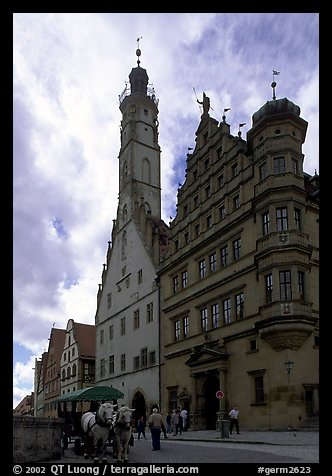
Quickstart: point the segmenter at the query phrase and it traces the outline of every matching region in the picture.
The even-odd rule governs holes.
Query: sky
[[[33,370],[35,362],[48,347],[48,340],[52,326],[65,329],[68,319],[94,325],[98,288],[118,202],[118,157],[120,149],[120,123],[119,96],[125,88],[131,69],[137,66],[136,51],[139,39],[141,67],[145,68],[159,100],[159,142],[161,149],[162,217],[167,224],[174,217],[178,184],[184,182],[187,148],[195,146],[195,135],[202,111],[197,99],[202,100],[203,92],[211,99],[210,115],[220,122],[225,108],[230,108],[226,115],[233,136],[238,134],[240,122],[243,140],[252,125],[252,115],[272,97],[271,81],[276,80],[276,97],[288,99],[301,107],[301,117],[309,123],[304,146],[304,171],[312,175],[319,172],[319,13],[13,13],[13,405],[13,409],[27,395],[33,391]],[[281,73],[273,78],[273,69]]]

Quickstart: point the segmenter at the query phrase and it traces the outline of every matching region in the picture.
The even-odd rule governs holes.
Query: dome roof
[[[252,121],[253,125],[257,124],[261,120],[266,117],[271,116],[278,114],[288,113],[292,113],[297,116],[300,116],[300,107],[295,104],[286,98],[268,101],[267,100],[266,104],[261,107],[258,111],[254,113],[252,117]]]

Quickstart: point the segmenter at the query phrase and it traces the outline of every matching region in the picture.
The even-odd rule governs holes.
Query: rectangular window
[[[242,293],[235,295],[236,313],[236,319],[242,319],[244,315],[244,294]]]
[[[283,157],[277,157],[273,159],[274,173],[276,175],[285,173],[285,158]]]
[[[85,383],[90,382],[94,382],[95,376],[95,364],[94,362],[89,363],[85,362],[84,365],[84,381]]]
[[[281,207],[276,209],[276,216],[277,230],[279,231],[283,231],[288,230],[288,224],[287,207]]]
[[[126,369],[126,356],[125,354],[121,354],[121,371],[125,371]]]
[[[188,284],[188,274],[187,270],[183,272],[182,273],[182,288],[186,288]]]
[[[205,277],[206,275],[206,266],[205,259],[204,259],[199,262],[199,276],[201,279]]]
[[[114,355],[110,355],[109,358],[109,374],[114,374]]]
[[[138,284],[141,284],[143,279],[143,273],[142,269],[138,271]]]
[[[228,263],[228,245],[227,245],[222,248],[221,249],[221,263],[222,267],[225,267]]]
[[[234,176],[238,175],[239,172],[238,165],[236,162],[235,164],[233,164],[231,168],[232,172],[232,177],[236,177]]]
[[[147,323],[148,323],[152,322],[154,317],[153,314],[153,302],[147,304]]]
[[[264,403],[264,387],[263,376],[256,376],[255,378],[254,376],[255,394],[255,403],[258,404]]]
[[[186,232],[184,234],[184,243],[187,244],[189,243],[189,234],[190,233]]]
[[[195,195],[194,198],[194,207],[197,208],[199,204],[199,199],[198,195]]]
[[[152,366],[156,364],[156,353],[155,351],[151,351],[150,353],[149,351],[149,365]]]
[[[134,311],[134,329],[138,329],[140,325],[140,316],[139,309]]]
[[[107,298],[107,304],[108,308],[111,308],[112,304],[112,294],[110,293],[108,293]]]
[[[109,340],[112,340],[114,337],[114,327],[115,326],[111,325],[109,327]]]
[[[216,272],[217,258],[216,253],[214,253],[209,256],[210,268],[210,272],[212,273]]]
[[[105,359],[101,359],[100,362],[100,376],[101,378],[105,377]]]
[[[291,271],[281,271],[279,272],[280,292],[280,299],[283,300],[291,300],[292,298],[291,276]]]
[[[147,357],[148,355],[147,348],[143,348],[142,350],[141,348],[141,367],[147,367]]]
[[[126,331],[126,318],[124,317],[125,318],[121,318],[121,331],[120,329],[121,335],[125,335]]]
[[[180,339],[180,320],[176,320],[174,323],[174,335],[175,341],[179,341]]]
[[[208,170],[209,166],[209,158],[207,158],[204,162],[204,169],[207,170]]]
[[[301,210],[297,208],[294,208],[294,220],[296,229],[300,231],[302,227],[301,226]]]
[[[188,214],[188,205],[186,205],[188,204],[184,205],[183,210],[183,217],[186,217]]]
[[[296,159],[292,159],[292,171],[294,174],[298,174],[298,161]]]
[[[173,291],[174,293],[178,292],[178,276],[174,276],[176,277],[173,277]]]
[[[304,284],[305,274],[303,271],[298,271],[298,289],[299,291],[300,299],[304,300],[305,298],[305,288]]]
[[[200,232],[200,226],[199,224],[195,224],[194,229],[195,237],[198,237]]]
[[[183,318],[183,337],[186,338],[189,336],[189,317],[187,316]]]
[[[255,340],[250,340],[249,344],[250,350],[251,351],[253,351],[257,350],[257,341]]]
[[[101,330],[100,333],[100,344],[103,345],[104,341],[104,330]]]
[[[212,227],[212,216],[210,215],[209,214],[206,218],[206,225],[207,229]]]
[[[208,330],[208,312],[207,308],[203,308],[205,309],[201,309],[200,314],[201,312],[201,330],[204,332]]]
[[[228,299],[224,300],[223,303],[223,314],[224,324],[229,324],[231,321],[231,301],[229,297]]]
[[[213,328],[217,328],[219,325],[219,307],[218,303],[211,305],[212,321],[212,326]]]
[[[234,260],[236,260],[240,259],[241,255],[241,238],[237,239],[238,240],[233,241],[233,254]]]
[[[177,391],[172,390],[172,391],[169,392],[169,397],[170,407],[172,410],[176,410],[178,408],[177,397]]]
[[[267,176],[267,165],[265,161],[259,168],[260,180],[262,180],[266,178]]]
[[[239,208],[240,206],[240,199],[239,195],[236,195],[233,199],[233,210],[235,210]]]
[[[267,235],[269,232],[270,228],[269,211],[268,211],[264,213],[263,212],[262,219],[263,235]]]
[[[224,185],[224,176],[222,173],[218,178],[218,184],[219,188],[223,187]]]
[[[211,195],[211,188],[209,184],[205,189],[205,198],[208,199]]]
[[[220,219],[224,219],[226,215],[226,209],[224,205],[222,205],[219,209]]]
[[[135,371],[139,370],[140,366],[139,365],[139,356],[135,356],[134,359],[134,371]]]
[[[273,283],[272,274],[269,274],[265,276],[265,291],[266,303],[271,303],[272,301]]]

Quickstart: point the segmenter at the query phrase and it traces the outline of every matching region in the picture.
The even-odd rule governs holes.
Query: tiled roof
[[[79,354],[80,357],[90,357],[95,358],[96,348],[96,332],[95,325],[91,325],[78,323],[74,322],[74,337],[76,342],[78,346]]]

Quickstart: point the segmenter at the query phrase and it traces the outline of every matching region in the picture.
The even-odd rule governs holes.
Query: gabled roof
[[[78,346],[79,356],[82,357],[95,357],[96,351],[96,330],[95,325],[91,325],[73,322],[73,327],[74,337]]]

